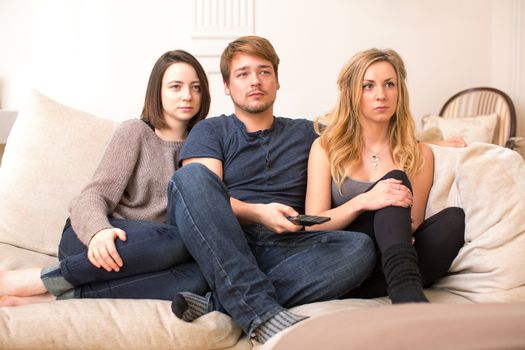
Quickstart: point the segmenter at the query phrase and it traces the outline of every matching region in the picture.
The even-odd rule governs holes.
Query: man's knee
[[[179,168],[172,176],[168,185],[168,193],[172,195],[175,189],[179,191],[183,190],[194,191],[200,193],[208,188],[210,184],[222,183],[221,179],[204,165],[199,163],[192,163]]]
[[[221,178],[205,166],[199,163],[192,163],[177,170],[168,183],[168,194],[169,198],[168,203],[169,208],[182,198],[184,198],[186,202],[201,203],[201,201],[210,201],[210,198],[215,198],[215,200],[221,200],[216,196],[229,199],[229,192]]]
[[[205,165],[198,163],[192,163],[179,168],[172,176],[171,181],[177,184],[180,182],[185,182],[191,179],[191,180],[203,178],[208,177],[214,175]]]

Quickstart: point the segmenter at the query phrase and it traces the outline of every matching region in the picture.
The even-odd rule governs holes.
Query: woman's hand
[[[123,261],[117,251],[115,241],[117,238],[123,241],[126,241],[126,234],[123,230],[116,228],[102,229],[94,235],[89,243],[88,250],[88,258],[91,263],[98,268],[103,268],[109,272],[113,271],[118,272],[123,265]]]
[[[444,140],[432,142],[428,142],[439,146],[451,147],[454,147],[459,148],[468,146],[466,141],[463,137],[459,136],[454,136]]]
[[[362,210],[369,211],[377,210],[389,206],[411,207],[413,199],[410,189],[403,185],[401,180],[391,178],[380,181],[369,191],[359,195]]]

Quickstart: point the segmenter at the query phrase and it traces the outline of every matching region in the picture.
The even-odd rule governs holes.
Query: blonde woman
[[[388,294],[393,303],[414,302],[428,302],[422,289],[444,275],[463,244],[464,212],[459,208],[448,208],[424,221],[425,209],[433,178],[433,158],[431,150],[425,145],[416,141],[414,133],[414,124],[409,107],[405,68],[401,57],[393,50],[370,49],[356,54],[341,71],[338,81],[340,93],[338,104],[326,117],[327,127],[312,146],[309,159],[306,213],[331,217],[331,221],[311,228],[317,230],[335,230],[342,229],[364,232],[374,240],[379,258],[375,270],[361,286],[348,295],[354,297],[376,297]]]

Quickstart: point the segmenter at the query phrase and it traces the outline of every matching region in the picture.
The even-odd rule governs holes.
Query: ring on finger
[[[400,184],[398,184],[397,189],[398,190],[400,190]]]

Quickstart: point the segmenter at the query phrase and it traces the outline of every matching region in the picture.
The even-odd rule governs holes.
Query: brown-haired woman
[[[190,129],[198,122],[207,116],[210,104],[210,96],[206,74],[198,61],[190,54],[180,49],[164,53],[156,62],[150,75],[141,119],[133,119],[121,123],[110,140],[94,176],[78,197],[73,200],[59,247],[59,263],[42,269],[38,268],[0,272],[0,306],[12,306],[70,298],[142,298],[171,300],[178,292],[191,290],[202,295],[208,287],[197,265],[186,250],[175,226],[166,224],[168,199],[166,192],[168,181],[176,170],[179,152]]]

